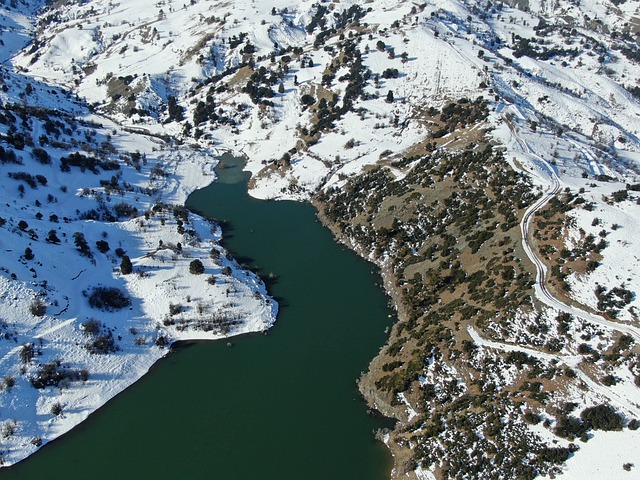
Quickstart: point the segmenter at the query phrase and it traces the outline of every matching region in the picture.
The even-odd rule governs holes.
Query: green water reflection
[[[52,478],[81,479],[150,478],[268,480],[382,480],[388,478],[392,462],[384,446],[374,440],[373,431],[390,423],[367,415],[366,408],[357,391],[355,381],[385,340],[384,329],[390,322],[386,296],[374,284],[380,280],[369,265],[333,241],[329,232],[317,222],[312,205],[298,203],[257,201],[246,195],[246,174],[227,157],[226,168],[220,170],[221,181],[194,193],[187,202],[191,209],[225,222],[225,246],[245,263],[277,278],[268,289],[282,304],[276,326],[265,335],[257,334],[234,338],[230,348],[223,342],[206,342],[180,346],[138,382],[67,435],[11,469],[0,471],[0,478],[33,479]]]

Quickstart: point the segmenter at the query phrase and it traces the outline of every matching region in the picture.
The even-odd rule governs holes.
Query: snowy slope
[[[237,314],[246,320],[232,333],[268,328],[277,310],[256,278],[240,271],[228,258],[209,255],[221,233],[192,215],[186,238],[170,208],[151,209],[160,197],[164,205],[181,205],[189,192],[212,181],[216,153],[227,149],[246,156],[253,175],[251,194],[259,198],[308,200],[318,189],[342,186],[349,177],[385,160],[420,154],[431,141],[439,149],[460,148],[486,134],[506,151],[505,157],[543,190],[558,180],[563,188],[581,195],[593,208],[568,212],[574,220],[563,233],[569,249],[584,235],[605,233],[606,245],[596,270],[568,276],[572,298],[594,311],[599,310],[596,288],[626,288],[634,295],[618,313],[618,321],[638,326],[640,279],[638,191],[626,187],[640,183],[640,92],[637,38],[640,27],[637,2],[616,4],[603,0],[558,3],[536,1],[503,3],[437,0],[422,4],[393,0],[324,2],[280,0],[269,2],[138,0],[134,2],[93,1],[59,2],[48,8],[26,3],[0,6],[3,102],[17,119],[0,123],[1,146],[10,148],[9,134],[19,126],[20,106],[43,107],[57,112],[49,118],[34,118],[21,127],[32,141],[16,153],[23,164],[3,164],[4,173],[28,172],[45,176],[48,184],[18,191],[19,180],[5,178],[0,194],[6,205],[0,243],[9,253],[3,264],[3,287],[6,330],[19,332],[15,340],[0,342],[3,369],[18,382],[0,398],[4,405],[22,405],[11,414],[19,426],[4,457],[9,464],[35,450],[29,438],[52,439],[143,373],[165,351],[154,345],[156,338],[209,338],[225,336],[183,327],[207,310],[226,308],[228,288],[237,296]],[[99,314],[105,323],[117,329],[121,350],[104,358],[73,347],[88,337],[78,326],[95,314],[81,291],[101,283],[126,290],[132,299],[130,320]],[[61,351],[70,366],[109,372],[110,385],[74,382],[62,392],[31,389],[27,380],[35,365],[20,373],[19,346],[30,341],[37,345],[43,337],[43,358],[54,359]],[[434,135],[440,127],[435,112],[463,98],[474,100],[481,96],[489,101],[490,113],[482,127]],[[74,151],[121,162],[120,171],[61,173],[59,162]],[[111,211],[118,202],[136,206],[138,214],[113,222],[80,218],[80,213],[106,205]],[[139,274],[120,275],[116,245],[126,250]],[[93,259],[77,255],[73,233],[81,231],[94,251]],[[44,295],[48,306],[45,317],[31,317],[29,307],[36,295]],[[190,260],[197,257],[205,264],[205,275],[188,274]],[[40,146],[53,158],[50,165],[35,161],[32,151]],[[62,403],[64,415],[39,420],[56,401]],[[43,242],[52,228],[59,232],[60,246]],[[103,239],[112,248],[104,254],[95,251],[95,242]],[[186,307],[172,320],[167,316],[172,304]],[[177,291],[180,284],[189,286],[190,303]],[[32,261],[21,258],[27,246],[36,254]],[[626,199],[611,201],[620,190],[628,191]],[[69,128],[73,118],[92,122]],[[204,280],[211,274],[220,279],[212,286]],[[52,213],[71,222],[48,220]],[[112,175],[118,189],[108,193]],[[224,266],[232,266],[232,276],[223,274]],[[72,254],[77,262],[64,262]]]

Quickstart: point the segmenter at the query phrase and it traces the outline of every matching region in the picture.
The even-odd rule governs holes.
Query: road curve
[[[550,307],[573,315],[598,325],[632,336],[636,341],[640,342],[640,328],[634,326],[608,320],[601,316],[564,303],[552,295],[546,287],[547,267],[536,254],[531,244],[529,235],[532,218],[536,212],[542,208],[560,191],[561,183],[554,169],[545,159],[533,152],[525,140],[520,137],[511,123],[507,122],[514,138],[521,148],[523,152],[535,158],[546,168],[549,173],[551,184],[542,197],[527,209],[520,223],[523,247],[528,257],[537,268],[535,287],[536,296],[544,303]]]

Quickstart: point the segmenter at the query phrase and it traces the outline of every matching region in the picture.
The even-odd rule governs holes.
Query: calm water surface
[[[193,194],[186,203],[191,209],[225,222],[225,246],[244,263],[258,269],[263,276],[276,275],[268,290],[282,303],[277,324],[266,335],[256,334],[231,339],[232,347],[226,346],[226,341],[182,345],[155,366],[151,372],[65,436],[13,468],[0,471],[0,478],[21,479],[139,479],[154,478],[243,480],[381,480],[388,478],[392,460],[383,445],[374,440],[373,431],[391,424],[367,415],[354,382],[385,340],[384,329],[390,322],[386,296],[374,284],[380,280],[369,265],[333,241],[329,232],[316,221],[314,208],[305,203],[256,201],[246,194],[247,176],[230,156],[223,158],[227,167],[220,171],[221,181]]]

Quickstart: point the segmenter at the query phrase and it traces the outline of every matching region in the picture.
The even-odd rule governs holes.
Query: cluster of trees
[[[398,78],[400,74],[397,68],[388,68],[384,70],[382,74],[382,78],[386,79],[395,78],[393,79]]]
[[[178,104],[175,96],[170,95],[167,102],[168,112],[168,117],[170,121],[174,121],[179,122],[184,120],[184,107]]]
[[[245,40],[247,36],[247,32],[242,32],[238,35],[234,35],[232,36],[228,39],[229,47],[230,49],[234,49],[241,45]]]
[[[119,347],[116,343],[111,330],[103,324],[104,323],[96,319],[90,319],[82,324],[82,330],[90,339],[84,346],[91,354],[106,354],[115,352],[119,350]]]
[[[236,314],[232,314],[228,312],[216,312],[215,314],[196,320],[192,326],[194,329],[209,332],[218,332],[226,335],[232,331],[233,327],[241,323],[241,318]]]
[[[515,35],[516,43],[513,49],[513,56],[519,58],[523,56],[527,56],[531,58],[542,60],[548,60],[558,56],[562,56],[574,58],[580,54],[580,50],[576,48],[568,49],[557,47],[547,48],[544,44],[544,40],[533,38],[529,39]]]
[[[75,232],[73,235],[75,245],[80,254],[89,258],[93,258],[93,255],[89,246],[82,232]]]
[[[273,102],[264,99],[275,97],[276,94],[272,87],[283,81],[283,73],[272,71],[261,65],[257,70],[253,72],[243,90],[243,91],[249,95],[254,104],[260,104],[268,106],[273,106]]]
[[[60,166],[61,171],[66,172],[70,172],[72,167],[79,167],[82,173],[88,170],[95,174],[99,174],[100,170],[111,171],[120,169],[120,165],[116,160],[101,159],[83,154],[78,152],[75,152],[60,158],[61,165]]]
[[[328,87],[332,83],[339,68],[346,63],[350,71],[338,80],[348,82],[342,100],[342,105],[338,105],[338,100],[337,96],[329,100],[323,98],[318,104],[314,126],[308,133],[313,136],[320,132],[333,127],[335,121],[339,119],[348,112],[353,110],[355,101],[363,95],[364,88],[371,75],[370,71],[364,68],[360,51],[354,39],[347,39],[340,43],[342,49],[341,54],[342,62],[334,60],[329,66],[322,79],[322,84]]]
[[[559,436],[572,440],[577,437],[585,439],[586,435],[589,430],[604,430],[606,431],[623,429],[624,424],[624,420],[622,416],[616,412],[614,408],[609,405],[603,404],[592,407],[585,408],[581,413],[579,418],[569,415],[570,411],[561,411],[558,416],[554,432]]]
[[[129,297],[119,289],[115,287],[104,287],[100,286],[98,287],[94,287],[89,296],[88,300],[91,307],[101,310],[110,311],[120,310],[131,305],[131,301]]]
[[[440,113],[439,121],[444,124],[441,128],[431,133],[433,138],[439,138],[458,129],[467,127],[480,121],[485,120],[488,116],[488,103],[483,97],[479,97],[472,101],[466,98],[462,98],[456,102],[450,102],[444,107]]]
[[[595,294],[598,301],[597,304],[598,311],[605,312],[612,318],[616,318],[620,310],[630,303],[634,297],[634,293],[623,286],[618,287],[614,287],[608,291],[603,285],[597,285],[595,289]]]
[[[63,366],[61,361],[58,360],[40,365],[38,370],[31,376],[30,381],[31,385],[38,390],[49,386],[62,387],[67,382],[80,380],[85,382],[88,378],[88,371],[85,369],[79,370]]]
[[[126,115],[130,116],[136,113],[147,114],[149,113],[144,110],[141,111],[136,108],[136,94],[140,92],[140,88],[132,85],[133,81],[137,78],[137,74],[131,75],[114,77],[111,73],[106,80],[107,88],[107,94],[111,99],[112,104],[110,108],[114,109],[116,102],[123,100],[120,102],[120,110]]]
[[[12,164],[20,164],[22,163],[18,158],[14,150],[12,149],[6,149],[0,145],[0,163],[5,164],[9,163]]]
[[[317,28],[323,31],[326,27],[326,21],[325,16],[328,12],[327,6],[321,4],[317,4],[313,6],[315,11],[308,24],[305,26],[306,32],[310,34]]]
[[[40,174],[34,175],[30,174],[26,172],[9,172],[8,176],[13,179],[23,181],[33,189],[37,189],[38,184],[45,186],[48,184],[46,177]]]
[[[627,189],[623,189],[614,192],[611,194],[611,198],[614,203],[618,203],[627,200],[629,197],[628,191]]]

